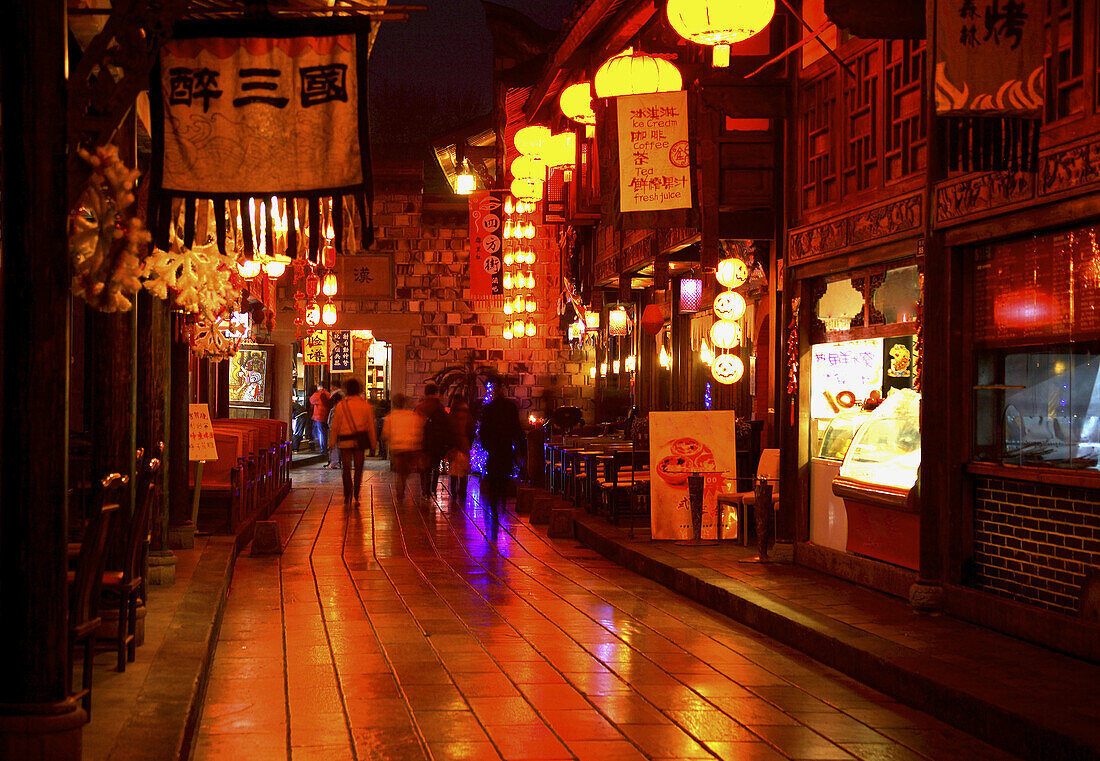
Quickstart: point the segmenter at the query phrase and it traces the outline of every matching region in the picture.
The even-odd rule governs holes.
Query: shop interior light
[[[693,313],[699,311],[702,306],[702,293],[703,283],[701,279],[693,278],[683,278],[680,282],[680,296],[679,305],[681,313]]]
[[[662,345],[659,356],[659,365],[667,369],[671,369],[672,362],[671,357],[665,346]]]
[[[620,361],[616,359],[612,363],[612,374],[619,374],[620,370]]]
[[[590,378],[595,379],[597,375],[597,369],[595,365],[594,364],[590,370]]]
[[[729,258],[720,261],[717,268],[716,275],[718,282],[727,288],[737,288],[743,285],[747,281],[749,274],[749,269],[747,265],[743,260],[736,258]]]
[[[605,98],[627,95],[680,91],[683,86],[682,76],[676,66],[667,60],[640,52],[635,53],[633,49],[629,47],[620,53],[612,56],[599,67],[594,79],[594,90],[597,97]]]
[[[326,325],[330,326],[336,323],[337,317],[337,311],[335,306],[331,301],[324,303],[322,310],[322,322]]]
[[[599,374],[604,377],[608,376],[607,375],[607,363],[605,362],[600,364],[599,369]]]
[[[635,372],[636,368],[636,356],[632,354],[625,359],[624,364],[624,368],[626,372],[631,373]]]
[[[730,291],[725,291],[718,294],[714,302],[714,310],[716,315],[722,320],[726,320],[731,321],[740,319],[744,315],[747,306],[744,298],[738,293]]]
[[[749,38],[766,28],[775,14],[775,0],[667,0],[666,14],[672,28],[683,38],[695,43],[714,46],[712,63],[716,68],[729,66],[730,45]]]

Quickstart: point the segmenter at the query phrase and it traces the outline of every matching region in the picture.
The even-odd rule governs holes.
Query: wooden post
[[[0,349],[3,365],[1,392],[9,414],[3,415],[0,452],[0,580],[3,589],[5,657],[0,671],[0,758],[27,761],[77,761],[81,756],[81,729],[88,717],[67,694],[67,586],[66,582],[68,398],[69,334],[68,330],[69,262],[67,247],[65,94],[66,14],[64,2],[9,3],[0,37],[0,84],[4,118],[3,133],[4,174],[8,192],[3,193],[2,298],[4,332]]]
[[[189,375],[190,371],[190,346],[182,330],[183,318],[179,315],[174,315],[169,350],[170,395],[168,424],[169,438],[166,448],[166,457],[168,469],[169,506],[169,546],[174,549],[193,547],[195,526],[190,521],[189,451],[188,436],[188,405],[190,401]]]
[[[166,400],[169,370],[168,356],[169,322],[167,303],[144,292],[138,295],[138,352],[137,371],[138,393],[138,445],[145,449],[147,457],[164,457],[163,453],[159,453],[161,445],[166,446]],[[159,482],[150,520],[151,531],[149,580],[155,584],[171,584],[174,580],[175,557],[167,547],[167,468],[162,466],[157,477]]]

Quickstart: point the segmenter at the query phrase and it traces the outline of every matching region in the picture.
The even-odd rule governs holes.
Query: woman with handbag
[[[343,492],[345,507],[360,506],[359,496],[364,462],[365,450],[369,448],[373,451],[377,446],[373,408],[361,395],[362,386],[358,380],[352,379],[345,384],[346,398],[338,404],[334,411],[330,436],[340,450],[343,480]],[[354,466],[354,480],[352,473]]]
[[[476,422],[463,394],[458,394],[452,398],[448,421],[451,427],[451,437],[452,447],[448,453],[451,498],[454,504],[464,505],[466,500],[468,478],[470,471],[470,454],[476,431]]]

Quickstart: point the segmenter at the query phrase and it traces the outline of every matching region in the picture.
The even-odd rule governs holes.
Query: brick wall
[[[1092,490],[993,478],[977,478],[975,484],[974,521],[974,587],[1062,613],[1076,614],[1081,585],[1087,572],[1100,566],[1100,493]]]
[[[541,396],[557,377],[560,403],[581,405],[591,419],[594,389],[585,381],[588,367],[573,359],[557,328],[556,306],[560,290],[558,248],[546,229],[538,250],[544,251],[534,266],[538,310],[531,316],[539,329],[536,337],[507,341],[502,337],[505,318],[500,305],[472,301],[468,273],[469,251],[468,222],[464,214],[424,212],[422,188],[406,176],[402,182],[389,182],[377,176],[374,215],[376,241],[370,252],[391,254],[394,260],[395,299],[345,301],[339,305],[340,314],[357,311],[361,314],[419,314],[423,324],[405,348],[406,387],[391,389],[419,398],[424,380],[446,367],[460,364],[469,356],[477,363],[494,366],[511,381],[511,394],[523,404],[529,399],[534,409],[541,410]]]

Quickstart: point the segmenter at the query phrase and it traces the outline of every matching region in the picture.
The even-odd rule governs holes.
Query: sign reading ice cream
[[[625,212],[649,211],[690,208],[692,203],[686,91],[680,91],[617,97],[617,111],[620,181],[620,211]]]

